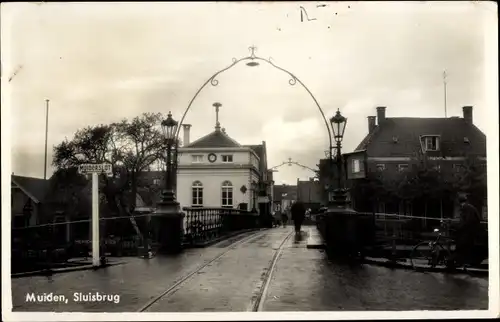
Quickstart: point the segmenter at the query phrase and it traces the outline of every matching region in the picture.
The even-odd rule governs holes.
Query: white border
[[[489,310],[475,311],[430,311],[326,312],[278,312],[238,313],[225,312],[221,313],[56,313],[34,312],[26,313],[12,312],[10,265],[2,265],[2,319],[9,321],[72,321],[93,320],[97,321],[148,320],[152,321],[171,320],[185,321],[190,320],[216,321],[239,320],[308,320],[312,319],[321,320],[341,319],[350,320],[354,319],[365,320],[391,319],[442,318],[490,318],[499,316],[499,226],[498,187],[499,183],[498,134],[498,28],[497,5],[493,2],[480,2],[475,3],[490,14],[484,18],[485,38],[485,65],[489,67],[485,69],[485,95],[490,113],[489,123],[486,129],[488,158],[488,199],[490,260],[489,265]],[[10,179],[11,170],[10,111],[10,97],[9,93],[10,87],[7,81],[9,74],[3,74],[1,81],[2,88],[1,97],[1,126],[2,142],[1,146],[2,158],[2,214],[10,214]],[[11,72],[15,66],[9,66],[10,59],[6,44],[10,43],[11,39],[8,28],[14,16],[18,4],[1,4],[2,72]],[[4,229],[2,236],[2,263],[10,263],[10,229]],[[2,216],[2,227],[10,227],[10,216]]]
[[[498,71],[498,7],[496,2],[482,2],[478,3],[486,11],[488,11],[488,15],[484,15],[484,27],[485,77],[484,82],[485,86],[484,93],[489,111],[489,123],[486,129],[487,143],[487,177],[489,234],[489,311],[493,313],[495,317],[499,317],[500,298],[499,295],[500,266],[499,255],[500,242],[499,235],[500,224],[499,217],[499,157],[498,153],[499,139],[499,101],[498,90],[499,86]]]

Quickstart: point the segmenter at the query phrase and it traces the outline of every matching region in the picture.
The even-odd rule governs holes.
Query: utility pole
[[[44,166],[44,180],[48,179],[47,178],[47,150],[48,132],[48,124],[49,106],[49,99],[47,99],[45,100],[46,104],[46,117],[45,136],[45,147]]]
[[[446,71],[447,70],[443,71],[443,76],[444,94],[444,104],[445,118],[447,118],[447,75]]]

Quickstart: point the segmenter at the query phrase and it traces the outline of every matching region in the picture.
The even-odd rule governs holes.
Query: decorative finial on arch
[[[254,45],[253,45],[249,47],[249,49],[251,53],[250,57],[253,58],[257,57],[255,55],[255,53],[257,49],[258,48]]]

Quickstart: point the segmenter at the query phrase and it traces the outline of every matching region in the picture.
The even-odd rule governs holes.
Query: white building
[[[257,189],[256,185],[261,177],[264,182],[268,181],[266,146],[264,141],[259,145],[241,145],[229,136],[220,126],[218,119],[214,131],[190,143],[190,125],[183,124],[184,137],[183,142],[183,147],[179,148],[176,191],[176,197],[181,207],[221,207],[238,208],[242,204],[243,209],[251,210],[254,206],[258,209]]]

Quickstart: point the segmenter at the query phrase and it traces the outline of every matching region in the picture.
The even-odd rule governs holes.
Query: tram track
[[[269,286],[274,270],[279,259],[286,243],[290,238],[294,234],[291,231],[284,239],[276,250],[274,254],[270,264],[267,269],[262,282],[263,285],[260,287],[257,296],[253,302],[250,306],[251,309],[246,310],[248,311],[257,312],[262,311],[263,307],[266,297]]]
[[[186,283],[198,273],[202,270],[222,257],[239,246],[252,241],[261,237],[266,231],[259,231],[258,233],[245,237],[235,242],[229,246],[224,251],[213,258],[207,262],[201,265],[193,271],[181,278],[171,286],[159,295],[154,298],[140,308],[137,312],[144,312],[153,305],[160,300],[167,298],[172,295],[178,290],[182,288],[182,285]]]
[[[164,301],[172,296],[178,291],[182,290],[185,286],[206,268],[210,266],[215,262],[219,260],[232,251],[241,246],[259,239],[269,233],[268,229],[243,238],[233,243],[216,256],[209,260],[178,280],[159,295],[149,301],[138,310],[138,312],[143,312],[147,311],[158,302]],[[287,242],[294,233],[290,232],[282,239],[278,247],[273,249],[273,255],[268,265],[260,271],[263,272],[260,280],[252,293],[255,294],[249,301],[250,302],[246,310],[252,312],[262,311],[271,279],[277,263]]]

